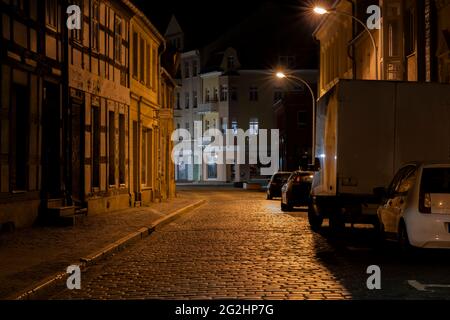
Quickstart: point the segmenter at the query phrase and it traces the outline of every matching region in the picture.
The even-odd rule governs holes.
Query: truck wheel
[[[333,233],[338,233],[344,231],[345,227],[345,223],[344,218],[340,216],[341,215],[335,213],[330,216],[329,221],[330,228]]]
[[[281,211],[285,212],[292,211],[292,206],[291,206],[284,204],[281,202]]]
[[[321,227],[323,222],[323,218],[317,211],[314,205],[313,204],[309,204],[308,209],[308,218],[309,224],[312,230],[316,232],[320,230]]]

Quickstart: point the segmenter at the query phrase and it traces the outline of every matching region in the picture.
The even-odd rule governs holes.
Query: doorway
[[[46,193],[48,198],[58,198],[62,196],[61,191],[61,171],[62,167],[61,154],[61,134],[62,130],[61,111],[61,101],[60,86],[50,82],[44,82],[43,125],[42,155],[43,157],[43,180],[42,178],[43,189]]]

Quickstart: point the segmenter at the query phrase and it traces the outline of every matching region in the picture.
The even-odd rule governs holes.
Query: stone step
[[[48,211],[49,216],[54,217],[62,217],[74,215],[76,207],[74,206],[63,206],[61,207],[55,207],[47,208],[47,213]]]
[[[65,202],[64,198],[56,198],[54,199],[48,199],[47,202],[47,208],[54,208],[63,207],[65,206]]]
[[[55,221],[56,225],[63,227],[74,226],[83,224],[84,221],[87,217],[87,215],[83,214],[73,214],[75,215],[68,216],[64,216],[60,217]]]

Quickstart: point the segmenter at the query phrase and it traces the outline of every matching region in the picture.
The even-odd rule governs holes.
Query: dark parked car
[[[267,186],[267,199],[270,200],[275,197],[281,197],[281,190],[282,186],[286,183],[292,172],[276,172],[271,178]]]
[[[281,211],[288,211],[292,210],[296,206],[307,206],[309,202],[312,181],[314,172],[310,171],[294,171],[286,183],[281,190],[282,194],[281,205]]]

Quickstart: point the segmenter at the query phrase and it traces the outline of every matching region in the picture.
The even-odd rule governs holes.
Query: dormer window
[[[235,67],[235,57],[233,56],[228,56],[227,61],[227,65],[228,69],[234,69]]]
[[[295,56],[279,56],[279,66],[287,69],[295,69],[296,65],[296,61]]]

